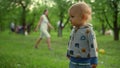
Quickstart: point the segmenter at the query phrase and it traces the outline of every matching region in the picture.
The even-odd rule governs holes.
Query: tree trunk
[[[118,17],[117,19],[117,13],[115,13],[113,24],[114,26],[114,30],[113,28],[114,32],[114,39],[115,41],[119,40],[119,30],[117,21]]]
[[[34,12],[32,20],[27,26],[27,30],[28,34],[30,34],[32,26],[34,25],[35,17],[36,19],[36,14]]]
[[[114,32],[114,39],[115,41],[119,40],[119,29],[117,19],[118,21],[118,13],[117,8],[114,10],[113,22],[114,30],[113,28]],[[116,7],[118,6],[114,6]]]
[[[64,25],[63,27],[64,29],[67,24],[68,24],[70,17],[68,17],[67,20]]]
[[[119,40],[119,30],[115,28],[114,31],[114,40],[117,41]]]
[[[105,26],[104,21],[102,24],[102,35],[105,35],[105,28],[106,30]]]
[[[60,21],[60,25],[58,27],[58,37],[62,37],[62,21]]]
[[[0,19],[0,33],[2,30],[2,21],[1,20],[3,19]],[[1,14],[1,13],[0,12],[0,14]]]
[[[105,17],[106,22],[109,27],[109,28],[113,29],[113,28],[110,23],[105,12],[103,10],[103,13]]]
[[[60,14],[60,23],[58,27],[58,37],[62,37],[62,27],[63,29],[62,24],[64,17],[64,15],[62,11]]]
[[[22,6],[22,11],[23,9],[22,14],[22,23],[23,29],[23,33],[25,33],[26,28],[27,30],[26,23],[26,7]]]
[[[102,28],[102,32],[101,30],[102,35],[105,35],[106,25],[105,27],[105,22],[103,18],[103,17],[100,16],[98,17],[101,22],[102,22],[101,26]]]
[[[4,31],[5,29],[5,24],[1,22],[0,25],[0,32]]]

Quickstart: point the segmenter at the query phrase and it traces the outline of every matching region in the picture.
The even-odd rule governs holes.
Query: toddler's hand
[[[98,66],[96,64],[92,64],[92,68],[96,68]]]
[[[70,59],[70,56],[68,55],[65,56],[69,59]]]

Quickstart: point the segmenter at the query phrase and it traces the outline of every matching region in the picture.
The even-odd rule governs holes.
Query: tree
[[[108,25],[110,29],[111,28],[113,30],[114,34],[114,40],[119,40],[119,36],[120,24],[117,22],[119,21],[118,18],[119,14],[117,13],[119,13],[120,5],[119,6],[120,2],[119,0],[105,0],[101,2],[97,0],[97,2],[96,0],[93,4],[92,2],[93,10],[95,12],[95,16],[96,16],[102,16],[102,20],[106,20],[105,21],[107,25],[107,27]],[[101,19],[100,17],[98,18]]]
[[[11,8],[9,7],[11,4],[11,2],[7,0],[1,0],[0,3],[0,31],[3,31],[5,28],[5,24],[7,24],[3,22],[6,21],[7,16],[8,12]]]
[[[120,11],[119,12],[120,6],[120,0],[108,0],[108,3],[113,13],[112,17],[113,19],[112,23],[113,21],[113,26],[114,36],[114,40],[119,40],[119,36],[120,24],[118,22],[118,14]]]
[[[58,14],[59,12],[59,17],[60,23],[58,27],[58,37],[62,37],[62,31],[63,27],[62,24],[64,20],[65,16],[65,14],[67,14],[68,7],[73,3],[71,1],[61,0],[54,0],[54,2],[55,2],[57,7],[59,11]]]
[[[0,11],[1,9],[0,14],[1,15],[0,19],[1,23],[0,21],[0,29],[3,29],[3,26],[5,26],[4,22],[8,22],[8,23],[5,24],[8,25],[9,25],[9,22],[14,21],[16,20],[20,22],[21,24],[25,25],[26,23],[26,14],[29,8],[28,7],[29,4],[30,6],[31,0],[2,0],[1,2],[0,0],[1,5],[0,3]],[[19,17],[20,15],[21,17],[22,18]],[[5,12],[2,12],[3,11]],[[21,20],[18,20],[19,19]]]
[[[16,6],[20,6],[22,10],[21,17],[21,23],[23,27],[23,34],[25,32],[26,28],[26,15],[28,8],[28,7],[31,2],[31,0],[13,0],[13,2]]]
[[[95,19],[99,20],[96,22],[100,21],[100,23],[96,25],[101,25],[101,31],[103,35],[104,35],[107,27],[109,23],[108,18],[107,16],[110,15],[105,13],[108,11],[107,6],[105,3],[107,2],[105,0],[100,2],[101,1],[96,0],[98,1],[91,1],[90,3],[92,6],[91,5],[93,13],[93,17],[94,19],[92,20],[97,20]],[[96,5],[97,5],[97,6],[96,7]],[[107,23],[108,23],[108,24],[107,25]]]

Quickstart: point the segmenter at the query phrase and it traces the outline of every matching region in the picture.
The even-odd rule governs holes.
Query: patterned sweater
[[[79,63],[86,62],[90,62],[96,64],[97,64],[97,59],[98,55],[97,50],[98,52],[96,38],[95,34],[91,25],[86,25],[84,26],[83,26],[77,29],[73,28],[72,33],[71,31],[70,39],[68,45],[67,55],[70,59],[71,61]]]

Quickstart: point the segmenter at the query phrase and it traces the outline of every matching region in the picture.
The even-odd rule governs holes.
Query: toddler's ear
[[[87,20],[88,18],[84,13],[82,16],[82,20]]]

